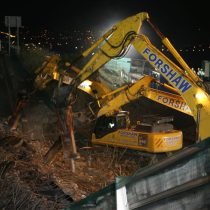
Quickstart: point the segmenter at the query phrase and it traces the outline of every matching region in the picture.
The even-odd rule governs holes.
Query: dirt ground
[[[58,152],[54,159],[50,163],[46,164],[44,158],[47,152],[52,145],[53,142],[36,139],[32,139],[28,136],[21,133],[9,131],[8,127],[4,123],[0,123],[0,185],[1,189],[0,194],[0,209],[10,210],[15,209],[59,209],[67,207],[73,202],[78,201],[95,192],[115,181],[116,176],[124,176],[133,174],[138,168],[146,164],[146,160],[132,155],[126,155],[127,151],[121,149],[106,147],[82,147],[78,146],[78,152],[81,157],[74,161],[75,165],[75,172],[72,173],[70,161],[65,158],[62,151]]]

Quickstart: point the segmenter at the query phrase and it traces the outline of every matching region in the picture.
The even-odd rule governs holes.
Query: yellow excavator
[[[122,147],[155,153],[173,151],[182,148],[182,132],[173,129],[173,125],[170,123],[173,121],[173,117],[163,117],[157,116],[143,117],[138,121],[136,125],[130,125],[129,112],[121,111],[121,107],[126,104],[138,99],[143,96],[152,100],[189,115],[191,115],[191,111],[184,101],[179,95],[150,88],[151,82],[159,82],[150,76],[145,76],[133,84],[124,86],[112,91],[99,82],[87,80],[81,84],[78,88],[91,95],[97,100],[99,108],[98,112],[89,105],[90,111],[97,117],[91,141],[94,144],[102,144]],[[72,78],[67,74],[63,75],[54,69],[58,68],[52,68],[52,73],[45,67],[42,72],[48,72],[48,79],[58,80],[62,79],[62,83],[69,85]],[[41,83],[41,78],[39,74],[35,81],[36,81],[36,85],[39,89],[43,89],[47,81],[45,78]],[[165,85],[163,86],[166,87],[170,90],[173,88]],[[151,143],[147,146],[147,141]]]
[[[210,134],[208,127],[208,122],[210,122],[210,99],[200,78],[192,71],[174,48],[167,38],[163,36],[157,28],[147,19],[147,20],[161,38],[163,43],[177,60],[182,67],[180,67],[173,62],[155,47],[154,47],[146,36],[142,34],[141,35],[137,34],[131,38],[130,43],[137,51],[140,54],[161,74],[181,97],[186,101],[188,113],[194,117],[197,125],[196,132],[197,136],[196,140],[199,141],[206,139]],[[108,119],[101,119],[102,122],[99,122],[100,129],[95,129],[93,136],[93,143],[98,144],[108,144],[116,146],[129,147],[131,148],[144,150],[150,152],[160,152],[167,151],[170,146],[172,147],[168,150],[177,150],[179,144],[181,148],[181,138],[175,135],[170,137],[169,133],[165,130],[158,130],[157,124],[158,125],[162,124],[158,120],[150,119],[140,121],[140,130],[141,134],[139,134],[138,126],[134,129],[130,129],[127,127],[126,120],[124,120],[124,124],[121,128],[121,115],[116,115],[116,117]],[[126,94],[120,95],[114,99],[101,109],[107,110],[106,109],[117,107],[125,101],[127,96]],[[104,130],[104,133],[97,130],[103,129],[101,125],[107,125]],[[174,100],[169,100],[169,104],[174,104]],[[145,88],[145,97],[149,88]],[[114,57],[110,53],[108,57]],[[178,107],[180,103],[176,103],[176,107]],[[111,46],[116,46],[114,42]],[[168,118],[164,120],[168,123]],[[122,129],[127,128],[126,132]],[[177,148],[173,148],[175,144]]]
[[[127,86],[121,88],[120,92],[111,99],[107,99],[104,104],[102,104],[100,109],[97,114],[97,118],[92,137],[92,143],[95,144],[109,145],[122,147],[154,153],[170,152],[182,148],[182,141],[183,137],[181,131],[174,130],[172,123],[173,119],[171,116],[163,117],[153,115],[147,116],[143,116],[137,121],[135,125],[131,125],[129,117],[129,112],[119,111],[122,106],[143,96],[157,102],[184,113],[188,115],[192,115],[191,111],[184,101],[179,95],[166,92],[151,88],[150,84],[156,80],[150,76],[145,76],[129,87]],[[110,96],[110,93],[106,94]]]
[[[149,21],[149,17],[147,13],[140,13],[124,20],[114,26],[91,47],[83,53],[81,57],[85,57],[91,54],[92,50],[98,50],[76,76],[68,84],[73,88],[66,100],[71,104],[72,95],[80,84],[90,77],[93,73],[97,71],[106,63],[113,58],[117,58],[125,54],[130,45],[133,45],[137,52],[143,56],[168,82],[170,87],[176,94],[170,99],[163,99],[165,93],[158,95],[156,90],[150,89],[148,81],[142,84],[139,80],[136,84],[140,84],[138,88],[133,88],[138,94],[133,97],[138,99],[139,95],[151,98],[161,103],[193,116],[197,125],[196,131],[197,137],[197,141],[205,140],[210,134],[208,127],[210,107],[210,99],[200,78],[192,71],[174,48],[167,38],[163,36],[157,28]],[[118,95],[113,94],[114,100],[108,100],[96,91],[92,91],[93,95],[97,98],[100,105],[100,99],[105,102],[98,114],[98,118],[93,135],[92,143],[97,144],[107,144],[152,152],[166,152],[176,150],[182,148],[182,133],[173,129],[170,124],[171,118],[146,119],[141,120],[135,127],[129,125],[128,113],[123,112],[108,116],[103,119],[104,114],[113,112],[128,101],[127,89],[122,88]],[[162,42],[177,60],[181,67],[180,67],[173,62],[155,47],[151,43],[145,35],[139,33],[141,25],[146,20],[155,30],[161,38]],[[112,95],[108,93],[108,96]],[[166,124],[165,128],[163,124]]]

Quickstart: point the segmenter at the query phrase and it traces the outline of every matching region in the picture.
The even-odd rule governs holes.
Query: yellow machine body
[[[143,118],[142,122],[140,121],[135,125],[130,125],[129,112],[120,111],[114,115],[110,116],[103,116],[99,118],[96,122],[94,133],[92,135],[92,143],[95,144],[108,145],[143,151],[153,153],[160,153],[173,151],[181,149],[183,145],[183,136],[181,131],[175,130],[174,131],[173,126],[170,122],[174,119],[171,117],[156,117]]]
[[[108,134],[101,138],[96,138],[95,134],[92,135],[92,143],[94,144],[109,145],[113,146],[126,148],[130,149],[139,150],[152,153],[158,153],[174,151],[181,149],[183,144],[183,139],[182,132],[180,131],[175,130],[167,132],[159,133],[155,133],[141,132],[129,129],[127,130],[121,129],[116,131],[115,131]]]

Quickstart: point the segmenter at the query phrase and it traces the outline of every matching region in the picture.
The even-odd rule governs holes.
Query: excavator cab
[[[125,111],[121,111],[109,116],[104,115],[100,117],[96,120],[96,122],[94,130],[94,134],[96,137],[97,138],[101,138],[110,133],[115,131],[119,129],[125,129],[129,127],[130,126],[129,113],[130,112]]]
[[[130,128],[131,124],[130,126],[129,112],[127,111],[120,111],[116,113],[117,128],[120,129],[126,129]]]

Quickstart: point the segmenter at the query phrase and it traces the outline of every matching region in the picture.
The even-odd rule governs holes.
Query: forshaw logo
[[[139,135],[137,133],[126,131],[119,131],[119,134],[122,136],[131,137],[134,138],[132,137],[136,137]]]
[[[184,79],[181,75],[171,68],[169,64],[166,63],[161,59],[154,53],[148,48],[145,48],[142,53],[145,57],[151,63],[157,68],[162,75],[163,75],[172,83],[183,93],[189,90],[192,86],[189,82]]]
[[[171,107],[173,107],[177,109],[182,110],[186,112],[191,112],[190,108],[189,107],[185,102],[170,98],[160,95],[157,96],[157,101],[163,104],[165,104]]]

